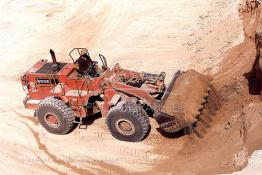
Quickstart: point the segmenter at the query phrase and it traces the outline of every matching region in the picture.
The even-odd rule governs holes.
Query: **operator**
[[[75,66],[78,73],[82,75],[88,75],[92,77],[97,77],[97,74],[96,69],[97,63],[96,61],[92,61],[89,55],[88,56],[88,51],[85,49],[84,49],[80,51],[80,55],[79,59],[75,62]]]

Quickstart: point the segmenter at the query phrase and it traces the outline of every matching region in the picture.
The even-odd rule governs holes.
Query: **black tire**
[[[150,125],[149,118],[147,114],[143,108],[140,105],[132,103],[128,103],[120,102],[120,103],[110,109],[106,121],[108,128],[110,131],[113,137],[119,140],[123,141],[134,142],[138,142],[144,139],[145,137],[148,133],[150,129]],[[121,126],[121,122],[125,123],[128,129],[122,129]]]
[[[72,110],[62,101],[53,97],[49,97],[41,101],[36,112],[36,114],[41,125],[49,132],[53,134],[62,135],[64,135],[70,132],[74,126],[74,122],[75,118]],[[54,120],[54,117],[56,122],[50,124],[47,122],[49,121],[48,117],[53,117]]]

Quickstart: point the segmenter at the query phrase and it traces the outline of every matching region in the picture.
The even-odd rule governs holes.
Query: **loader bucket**
[[[163,130],[167,132],[176,132],[180,130],[197,122],[200,115],[205,107],[211,109],[210,113],[218,109],[219,101],[215,93],[210,80],[207,76],[193,70],[190,70],[185,72],[177,72],[170,83],[165,92],[162,99],[162,104],[160,112],[157,113],[155,117],[158,122]],[[212,94],[210,98],[208,94]],[[213,104],[210,106],[209,102]]]

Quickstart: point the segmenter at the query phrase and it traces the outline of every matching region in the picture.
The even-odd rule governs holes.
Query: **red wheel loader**
[[[69,63],[57,62],[54,51],[50,50],[52,62],[45,60],[40,60],[20,77],[24,89],[27,93],[23,103],[25,107],[36,111],[36,115],[41,125],[49,132],[55,134],[66,134],[70,132],[75,124],[81,122],[83,118],[88,117],[99,111],[106,120],[106,124],[113,137],[122,141],[137,142],[143,140],[149,132],[150,126],[149,117],[154,118],[158,123],[161,130],[168,133],[174,133],[186,128],[194,126],[197,122],[203,111],[210,110],[215,110],[218,103],[218,99],[212,86],[209,78],[193,70],[184,72],[180,71],[176,72],[167,87],[164,82],[166,74],[163,72],[159,74],[132,71],[121,68],[118,63],[112,68],[108,68],[106,59],[103,55],[99,55],[103,66],[99,66],[97,62],[92,60],[89,55],[88,50],[84,48],[75,48],[69,54],[73,62]],[[74,59],[76,53],[79,55]]]

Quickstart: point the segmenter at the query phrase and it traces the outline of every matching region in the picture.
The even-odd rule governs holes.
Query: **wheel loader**
[[[136,142],[143,140],[148,134],[150,130],[150,117],[155,119],[159,125],[159,129],[164,132],[169,133],[175,133],[186,128],[193,128],[205,111],[212,113],[218,103],[218,99],[210,80],[207,76],[201,74],[194,70],[184,71],[177,71],[168,85],[165,85],[165,72],[157,74],[133,71],[121,68],[119,64],[115,64],[113,68],[108,67],[106,58],[102,55],[98,54],[102,64],[100,67],[97,62],[92,60],[86,48],[74,48],[69,54],[72,59],[72,63],[57,62],[56,56],[53,50],[50,50],[52,61],[44,60],[40,60],[21,76],[22,85],[26,93],[24,104],[25,108],[35,110],[35,114],[42,126],[50,133],[61,135],[67,134],[73,129],[76,124],[81,124],[84,118],[88,118],[98,112],[105,118],[108,129],[115,138],[123,141]]]

